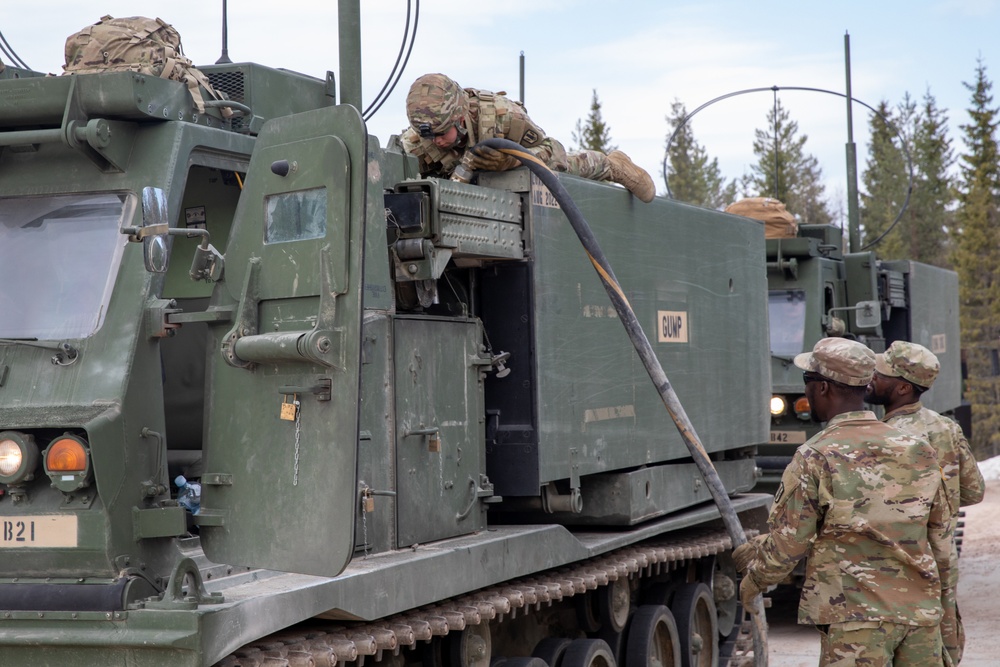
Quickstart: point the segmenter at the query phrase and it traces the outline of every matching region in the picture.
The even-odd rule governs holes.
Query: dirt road
[[[964,621],[967,638],[962,667],[995,667],[1000,664],[1000,481],[988,481],[986,496],[982,503],[965,508],[966,513],[964,542],[960,562],[959,607]],[[768,667],[814,667],[818,664],[819,648],[818,635],[814,629],[796,624],[796,601],[783,596],[784,592],[779,590],[771,608],[768,612],[770,654]]]

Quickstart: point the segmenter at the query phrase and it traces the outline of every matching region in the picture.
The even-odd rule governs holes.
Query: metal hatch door
[[[357,495],[356,475],[367,142],[365,125],[354,108],[341,105],[272,120],[262,127],[250,164],[226,255],[225,280],[217,285],[212,304],[217,307],[236,302],[232,320],[214,328],[208,367],[202,510],[197,518],[206,555],[216,562],[324,576],[337,576],[351,559]]]

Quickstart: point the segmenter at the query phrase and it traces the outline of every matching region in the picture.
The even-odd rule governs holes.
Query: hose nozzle
[[[456,166],[451,176],[451,180],[466,183],[470,183],[474,175],[474,169],[470,166],[475,156],[471,151],[467,151],[464,155],[460,164]]]

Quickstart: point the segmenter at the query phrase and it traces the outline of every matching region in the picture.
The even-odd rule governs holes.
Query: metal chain
[[[295,417],[295,439],[294,456],[293,479],[293,486],[297,486],[298,482],[299,459],[300,445],[301,417],[300,401],[296,400],[293,401],[296,410]]]

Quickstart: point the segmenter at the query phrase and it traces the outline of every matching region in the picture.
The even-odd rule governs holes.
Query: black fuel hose
[[[556,175],[547,165],[517,143],[504,139],[487,139],[476,145],[489,147],[515,157],[538,177],[556,199],[577,235],[602,282],[614,307],[680,435],[702,475],[717,506],[734,548],[746,542],[745,533],[722,482],[664,371],[593,232],[577,206]],[[760,594],[755,598],[751,616],[753,623],[754,658],[756,667],[766,667],[768,654],[767,643],[767,629],[762,598]]]

